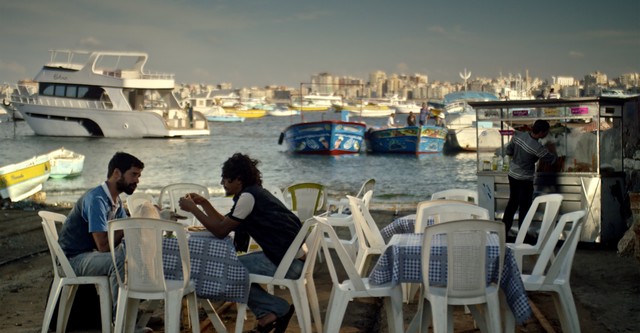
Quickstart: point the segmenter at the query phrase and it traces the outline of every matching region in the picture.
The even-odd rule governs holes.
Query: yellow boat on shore
[[[8,165],[0,168],[0,196],[4,199],[9,199],[13,202],[20,201],[38,192],[42,189],[44,183],[49,177],[51,171],[50,162],[50,158],[48,154],[43,154],[18,163]]]

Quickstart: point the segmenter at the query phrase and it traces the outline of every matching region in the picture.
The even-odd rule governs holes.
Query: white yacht
[[[444,100],[445,118],[446,125],[449,131],[448,143],[451,148],[472,151],[478,150],[478,144],[486,150],[495,150],[501,146],[501,137],[499,124],[495,124],[490,121],[477,121],[475,110],[468,105],[466,101],[494,101],[499,99],[494,95],[486,92],[470,91],[453,92],[446,95]]]
[[[133,52],[51,50],[51,61],[45,64],[35,78],[38,88],[36,92],[32,92],[19,85],[11,97],[11,102],[20,112],[36,135],[53,136],[141,138],[146,137],[181,137],[210,135],[208,122],[200,112],[191,112],[191,118],[187,109],[182,108],[172,92],[175,84],[173,74],[151,73],[145,71],[144,67],[148,58],[147,53]]]
[[[325,111],[332,107],[338,106],[339,107],[343,106],[343,100],[341,96],[331,95],[322,95],[315,93],[303,96],[302,99],[298,98],[292,101],[290,108],[293,109],[303,111]]]

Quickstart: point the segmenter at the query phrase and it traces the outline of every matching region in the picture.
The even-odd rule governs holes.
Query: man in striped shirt
[[[539,159],[551,165],[556,162],[557,156],[549,151],[546,147],[541,144],[538,140],[547,136],[550,126],[548,122],[544,120],[536,120],[530,132],[516,132],[506,148],[506,154],[511,157],[508,176],[510,192],[509,199],[502,220],[508,233],[511,228],[516,210],[518,210],[520,222],[525,217],[532,203],[533,197],[533,185],[536,163]]]

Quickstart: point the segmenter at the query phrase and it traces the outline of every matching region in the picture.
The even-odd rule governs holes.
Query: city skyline
[[[0,59],[0,82],[15,83],[19,80],[33,78],[49,58],[49,49],[117,50],[148,52],[147,71],[173,73],[177,83],[230,83],[233,87],[277,85],[296,86],[303,82],[309,82],[312,75],[327,72],[334,76],[348,76],[367,79],[370,72],[381,71],[390,74],[425,74],[430,81],[461,82],[459,72],[471,71],[471,79],[529,72],[530,77],[548,79],[554,76],[569,76],[578,79],[596,71],[607,74],[610,79],[626,73],[640,71],[640,24],[637,19],[640,3],[636,0],[619,0],[614,5],[597,1],[539,1],[534,3],[443,1],[313,1],[276,0],[206,1],[168,1],[164,0],[110,1],[89,0],[56,2],[35,0],[0,4],[4,26],[0,41],[4,47]]]

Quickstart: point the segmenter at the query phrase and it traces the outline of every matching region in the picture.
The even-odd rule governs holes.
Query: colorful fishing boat
[[[50,177],[55,179],[79,176],[82,173],[85,157],[86,156],[62,147],[49,153],[51,170]]]
[[[50,158],[48,154],[43,154],[18,163],[8,165],[0,168],[0,196],[3,199],[9,199],[14,202],[20,201],[38,192],[42,189],[44,183],[49,177],[51,169],[50,164]]]
[[[307,122],[294,124],[287,127],[280,135],[279,144],[285,141],[290,152],[301,154],[311,154],[332,155],[351,154],[359,152],[363,142],[366,124],[358,122],[354,122],[339,120],[325,120],[321,121]]]
[[[367,146],[368,150],[374,153],[391,153],[414,154],[437,153],[442,152],[448,131],[445,127],[435,126],[409,126],[406,127],[371,129],[367,132]]]

